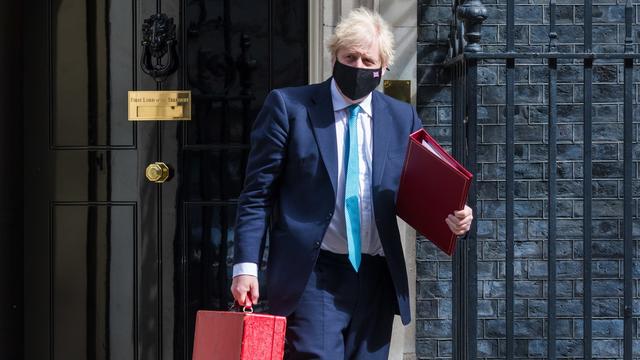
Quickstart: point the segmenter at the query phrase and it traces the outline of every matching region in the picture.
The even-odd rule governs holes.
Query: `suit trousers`
[[[284,358],[288,360],[309,359],[324,359],[328,360],[345,359],[363,359],[372,360],[388,358],[389,348],[395,308],[397,308],[394,289],[385,258],[381,256],[362,255],[362,260],[358,273],[354,270],[347,256],[322,250],[296,309],[287,319],[287,332]]]

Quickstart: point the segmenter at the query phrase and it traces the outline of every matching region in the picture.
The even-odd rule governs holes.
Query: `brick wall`
[[[529,59],[516,62],[515,127],[515,262],[515,351],[518,358],[546,358],[547,298],[547,188],[547,94],[547,65],[540,59]],[[622,61],[596,61],[594,65],[593,112],[593,219],[591,228],[593,239],[593,354],[595,358],[622,358],[623,319],[622,164],[623,115],[622,110],[623,88]],[[478,231],[478,358],[505,358],[505,162],[505,67],[501,61],[488,61],[481,64],[478,71],[479,90],[478,105],[478,207],[476,215]],[[558,68],[558,167],[557,316],[558,356],[563,358],[582,357],[583,230],[582,210],[583,68],[581,62],[560,61]],[[427,130],[444,144],[451,145],[451,89],[448,73],[438,65],[446,56],[451,9],[449,0],[420,0],[418,14],[418,109]],[[417,237],[417,323],[416,346],[418,359],[452,358],[451,330],[451,262],[424,238]],[[518,51],[544,51],[548,42],[548,2],[517,0],[516,5],[516,46]],[[593,8],[594,52],[622,52],[624,39],[624,2],[596,0]],[[559,52],[582,52],[584,5],[574,0],[560,0],[557,8],[558,16]],[[504,51],[506,32],[506,1],[484,1],[489,17],[484,23],[481,43],[485,52]],[[640,121],[640,70],[634,69],[634,122]],[[634,0],[634,40],[637,50],[640,37],[640,1]],[[634,209],[638,209],[639,184],[637,180],[638,168],[634,167]],[[640,294],[634,286],[634,313],[640,316]],[[634,159],[640,159],[640,146],[636,145],[638,124],[634,128]],[[640,278],[640,261],[634,264],[634,278]],[[640,340],[634,346],[635,356],[640,356]],[[634,223],[634,235],[640,235],[640,223]]]

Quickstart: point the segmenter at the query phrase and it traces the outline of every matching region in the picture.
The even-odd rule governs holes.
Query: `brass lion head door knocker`
[[[142,43],[143,47],[143,54],[141,60],[141,67],[144,73],[154,78],[155,82],[162,82],[170,75],[177,70],[179,63],[176,47],[177,43],[176,36],[176,27],[172,18],[167,17],[165,14],[160,13],[153,15],[144,21],[142,27],[143,39]]]

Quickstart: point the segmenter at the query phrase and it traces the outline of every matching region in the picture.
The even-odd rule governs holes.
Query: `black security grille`
[[[509,0],[506,5],[505,50],[482,49],[480,40],[481,27],[487,16],[487,10],[479,0],[463,1],[454,1],[449,54],[446,66],[451,74],[452,86],[453,152],[476,176],[469,202],[478,218],[476,199],[478,167],[477,160],[478,99],[481,87],[478,82],[478,70],[485,64],[498,64],[505,68],[504,87],[504,100],[505,228],[504,233],[506,252],[504,261],[506,342],[503,354],[508,358],[516,358],[514,327],[514,208],[515,197],[514,179],[516,88],[516,63],[540,58],[548,76],[546,80],[547,132],[547,163],[546,176],[548,200],[546,205],[547,235],[547,279],[546,354],[539,356],[550,359],[557,359],[558,339],[557,295],[558,277],[557,271],[558,203],[557,171],[558,161],[558,63],[578,64],[582,69],[582,92],[580,101],[583,107],[582,162],[583,273],[582,310],[582,358],[592,359],[593,324],[592,301],[593,270],[592,265],[592,232],[593,202],[592,183],[593,161],[593,118],[592,104],[600,93],[594,94],[594,62],[622,62],[623,98],[618,100],[622,105],[623,131],[622,147],[623,161],[623,214],[616,214],[622,219],[623,261],[623,359],[632,359],[634,334],[633,299],[633,262],[634,246],[632,235],[633,203],[632,182],[634,178],[633,153],[634,118],[639,116],[633,112],[634,94],[634,61],[640,60],[640,55],[634,51],[633,28],[634,7],[631,0],[626,0],[624,7],[624,44],[619,44],[617,52],[594,52],[592,0],[584,0],[584,40],[582,46],[558,49],[557,0],[551,0],[548,5],[548,44],[543,52],[532,52],[525,47],[516,47],[515,0]],[[453,359],[474,359],[477,355],[478,324],[477,231],[474,227],[457,252],[453,265]]]

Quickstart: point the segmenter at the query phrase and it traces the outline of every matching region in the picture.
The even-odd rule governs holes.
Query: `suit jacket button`
[[[314,242],[314,248],[316,249],[320,248],[321,243],[319,241],[315,241],[317,242]]]

